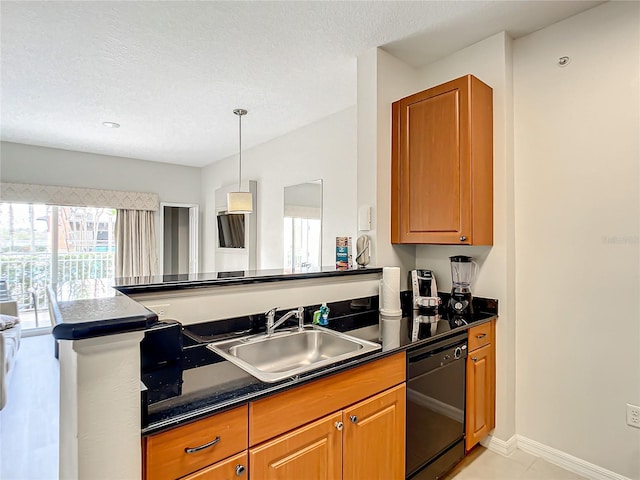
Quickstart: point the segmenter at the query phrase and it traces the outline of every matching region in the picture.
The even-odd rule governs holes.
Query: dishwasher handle
[[[467,341],[434,350],[423,350],[418,354],[407,359],[407,375],[408,379],[414,378],[448,365],[454,362],[465,360],[468,354]]]

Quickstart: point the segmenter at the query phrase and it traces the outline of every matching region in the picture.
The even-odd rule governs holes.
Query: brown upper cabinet
[[[393,102],[392,109],[392,196],[391,241],[397,244],[444,244],[493,245],[493,126],[492,89],[471,74]]]

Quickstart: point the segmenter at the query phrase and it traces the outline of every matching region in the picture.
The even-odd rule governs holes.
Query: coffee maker
[[[413,309],[419,311],[419,314],[426,315],[437,315],[437,308],[440,303],[440,299],[438,295],[435,276],[431,270],[422,270],[412,270],[410,278],[413,296]]]
[[[476,271],[477,265],[469,256],[458,255],[450,257],[452,280],[452,289],[450,298],[448,304],[448,310],[450,314],[467,318],[473,315],[472,296],[470,285]]]

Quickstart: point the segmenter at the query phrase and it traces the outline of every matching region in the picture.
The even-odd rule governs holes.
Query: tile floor
[[[572,480],[584,480],[584,477],[578,475],[563,469],[544,460],[519,450],[515,451],[511,456],[506,457],[480,447],[482,451],[469,464],[464,466],[458,471],[454,470],[451,475],[446,477],[446,480]]]
[[[33,337],[23,338],[14,371],[10,380],[8,403],[0,413],[0,480],[56,480],[58,476],[58,427],[59,405],[59,368],[53,354],[53,340],[50,334]],[[479,450],[447,476],[445,480],[577,480],[584,478],[519,450],[509,457],[505,457],[478,446]]]

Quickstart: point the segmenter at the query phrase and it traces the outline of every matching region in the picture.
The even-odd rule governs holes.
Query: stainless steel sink
[[[274,382],[377,350],[381,348],[378,344],[320,327],[307,325],[304,330],[280,330],[269,336],[262,334],[210,343],[207,347],[264,382]]]

